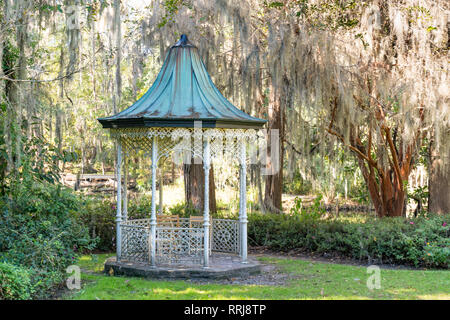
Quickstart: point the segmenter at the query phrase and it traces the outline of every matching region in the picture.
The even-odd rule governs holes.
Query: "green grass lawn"
[[[276,265],[280,272],[291,274],[292,278],[284,286],[218,284],[216,283],[202,284],[185,281],[165,281],[126,277],[109,276],[100,273],[105,259],[111,255],[103,254],[101,255],[84,256],[80,258],[78,264],[82,269],[82,290],[64,295],[64,299],[450,299],[450,271],[440,270],[403,270],[381,269],[381,289],[368,290],[366,283],[369,276],[365,267],[326,263],[284,258],[260,258],[263,263]]]

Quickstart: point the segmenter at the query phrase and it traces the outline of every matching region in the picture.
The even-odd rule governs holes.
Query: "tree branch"
[[[349,148],[366,161],[373,167],[378,171],[381,172],[377,164],[374,160],[369,158],[363,153],[355,147],[351,145],[345,143],[345,141],[343,137],[336,132],[328,128],[329,129],[326,129],[329,133],[339,138],[343,144],[345,146]]]

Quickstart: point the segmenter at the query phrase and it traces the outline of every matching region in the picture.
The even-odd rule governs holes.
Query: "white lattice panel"
[[[235,253],[240,253],[240,240],[239,223],[237,220],[221,219],[213,219],[212,242],[212,251]]]
[[[121,260],[145,263],[149,263],[149,234],[150,236],[149,228],[141,226],[135,225],[121,224],[122,236],[122,249]]]
[[[203,229],[199,228],[168,228],[162,227],[156,229],[156,255],[157,263],[164,264],[176,264],[188,262],[195,264],[201,264],[203,255]]]

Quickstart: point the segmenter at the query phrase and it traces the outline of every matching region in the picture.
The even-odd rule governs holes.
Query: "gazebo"
[[[257,137],[257,130],[262,128],[266,121],[249,115],[238,109],[225,98],[214,85],[202,61],[197,48],[189,42],[186,36],[182,35],[179,41],[170,48],[163,65],[154,83],[142,97],[127,109],[112,116],[98,119],[102,126],[110,130],[110,134],[117,142],[117,185],[116,242],[116,262],[124,262],[144,264],[152,268],[168,265],[198,265],[206,268],[210,268],[210,257],[212,252],[225,252],[240,255],[240,263],[247,264],[246,165],[249,158],[249,144],[255,145]],[[165,161],[171,157],[182,158],[185,163],[190,161],[191,157],[203,164],[205,180],[203,217],[181,218],[177,216],[163,216],[156,213],[156,186],[158,162]],[[239,220],[225,219],[211,219],[209,208],[209,173],[211,162],[219,159],[226,161],[239,161],[240,169],[240,197]],[[149,219],[128,219],[127,208],[128,199],[127,188],[122,188],[122,172],[126,185],[128,157],[143,149],[145,155],[151,156],[151,214]]]

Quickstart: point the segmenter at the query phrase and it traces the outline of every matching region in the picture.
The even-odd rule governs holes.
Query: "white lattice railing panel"
[[[240,236],[239,221],[235,220],[225,219],[213,219],[212,230],[212,251],[224,252],[235,253],[240,254]]]
[[[123,224],[121,225],[122,239],[122,249],[121,258],[122,260],[145,263],[149,263],[149,251],[150,235],[149,228],[137,225]]]
[[[178,264],[185,263],[200,264],[202,263],[204,234],[203,229],[199,228],[173,228],[161,227],[156,229],[156,255],[157,263],[162,264]]]

